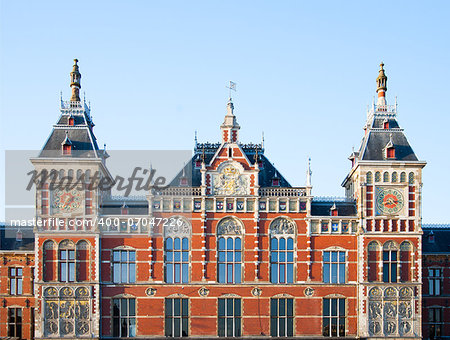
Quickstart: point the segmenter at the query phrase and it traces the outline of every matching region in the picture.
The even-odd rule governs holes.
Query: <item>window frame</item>
[[[9,288],[9,294],[11,295],[18,296],[23,295],[23,267],[10,267],[8,268]],[[20,269],[20,274],[18,274],[18,273]]]
[[[294,336],[295,332],[295,305],[294,307],[295,301],[293,297],[272,297],[270,300],[270,335],[273,337],[290,337]],[[280,325],[283,325],[284,329],[281,329]],[[284,306],[280,305],[283,301]],[[274,314],[274,309],[276,310]]]
[[[23,309],[19,307],[9,307],[8,309],[7,324],[7,333],[8,337],[22,339],[23,327]],[[14,318],[13,322],[12,318]]]
[[[136,302],[137,302],[135,298],[112,298],[112,331],[113,337],[120,338],[132,337],[136,337],[137,324],[136,321]],[[124,328],[124,324],[126,328],[126,335],[123,334]],[[118,314],[115,307],[118,305]]]
[[[294,283],[295,279],[295,251],[296,253],[295,244],[295,235],[287,234],[289,235],[284,235],[272,234],[270,237],[270,282],[278,284],[290,284]],[[281,241],[284,241],[284,249],[280,249],[281,247]],[[274,249],[274,244],[272,243],[276,240],[277,244],[276,245],[277,249]],[[291,249],[289,249],[289,239],[292,243]],[[280,260],[280,256],[284,256],[284,260]],[[281,276],[284,276],[284,281],[280,280]],[[276,269],[276,277],[275,279],[274,274]],[[282,267],[284,269],[282,272]]]
[[[333,298],[329,298],[325,297],[322,301],[322,335],[325,337],[345,337],[346,329],[347,312],[346,309],[346,298],[342,297]],[[334,314],[333,307],[333,301],[336,301],[336,309]],[[336,333],[333,332],[333,328],[334,324],[336,327]],[[327,327],[329,328],[327,333]],[[343,326],[343,329],[340,327]]]
[[[428,308],[428,321],[429,335],[430,339],[443,336],[442,335],[442,327],[444,323],[443,320],[443,311],[442,307],[430,307],[432,308]],[[437,315],[439,320],[435,320]]]
[[[342,249],[338,249],[334,250],[325,250],[322,252],[323,278],[323,282],[329,284],[345,284],[347,281],[346,273],[347,259],[347,251]],[[334,268],[336,271],[335,275],[336,279],[336,282],[333,282],[333,278]],[[333,256],[334,252],[336,255],[336,259],[337,260],[333,261]],[[328,257],[328,261],[326,261],[326,253],[329,253]],[[341,261],[341,254],[343,254],[344,261]],[[326,279],[326,275],[328,278],[328,282]],[[327,272],[326,268],[328,268],[328,275]]]
[[[440,296],[442,292],[442,271],[443,273],[442,268],[438,268],[432,267],[434,268],[428,268],[428,295],[433,296]],[[438,275],[435,275],[437,271]]]
[[[75,247],[71,248],[58,249],[58,270],[59,282],[76,282],[77,278],[76,271],[76,252]],[[63,254],[64,256],[66,258],[63,258]]]
[[[164,333],[166,337],[189,337],[189,299],[185,297],[166,297],[164,301]],[[177,320],[179,320],[179,335],[175,335],[176,329]],[[177,312],[177,305],[178,303],[179,313],[175,313]],[[185,332],[185,334],[182,333]]]
[[[217,333],[219,337],[242,337],[242,309],[243,311],[242,299],[239,297],[230,297],[226,298],[218,298],[217,312],[218,324],[218,333]],[[221,323],[223,323],[223,334],[221,331]],[[223,304],[223,314],[221,311],[221,304]],[[229,302],[231,302],[231,312],[228,310],[230,309]],[[231,335],[230,332],[230,327],[231,329]]]
[[[165,283],[174,284],[182,284],[190,282],[190,241],[189,237],[173,236],[167,236],[164,240],[164,277]],[[179,240],[180,245],[179,249],[175,249],[176,240]],[[179,282],[176,281],[177,275],[177,269],[179,266]],[[171,249],[168,249],[168,244],[170,240],[172,242]],[[185,242],[188,245],[185,249]],[[179,257],[178,261],[175,259]]]
[[[137,266],[136,259],[136,249],[113,249],[112,253],[111,268],[112,282],[122,284],[136,283]],[[134,259],[130,259],[130,254],[134,254]],[[123,254],[126,254],[126,259],[123,259]],[[116,254],[120,254],[117,260],[116,258]],[[126,272],[124,274],[124,267]],[[117,276],[118,280],[115,280]],[[125,280],[123,279],[125,275]],[[130,275],[133,274],[133,276]]]
[[[217,238],[217,282],[223,284],[241,284],[243,276],[243,237],[240,235],[219,235]],[[225,244],[225,248],[221,250],[221,239],[223,239]],[[237,244],[238,239],[240,243],[240,249],[236,250]],[[232,249],[229,249],[229,240],[232,240]],[[236,260],[237,253],[240,259],[241,260]],[[225,273],[221,274],[222,271],[221,268],[224,268],[224,272]],[[231,272],[231,281],[229,278]],[[231,256],[231,262],[229,259]],[[222,275],[224,277],[222,280]],[[223,260],[220,259],[223,257]]]

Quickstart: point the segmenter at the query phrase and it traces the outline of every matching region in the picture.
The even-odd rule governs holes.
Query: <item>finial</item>
[[[381,106],[381,110],[385,110],[386,103],[385,94],[387,90],[387,77],[385,74],[384,65],[383,61],[382,63],[381,61],[380,66],[379,74],[376,80],[377,84],[377,91],[378,97],[377,106]]]
[[[202,152],[202,158],[201,156],[202,160],[202,163],[205,163],[205,148],[203,145]]]
[[[195,130],[195,139],[194,137],[195,144],[195,148],[197,148],[198,141],[197,140],[197,130]]]
[[[258,159],[259,157],[258,152],[258,148],[259,147],[255,146],[255,154],[254,156],[255,164],[258,165]]]
[[[229,81],[229,86],[227,86],[225,87],[229,89],[229,103],[232,102],[231,92],[232,90],[236,92],[236,83],[231,81]]]
[[[307,174],[306,179],[306,184],[307,186],[311,186],[311,177],[312,173],[311,166],[311,159],[309,156],[308,161],[308,166],[306,176]]]
[[[74,59],[74,63],[72,72],[70,73],[71,81],[70,85],[72,89],[72,92],[71,101],[75,101],[79,102],[80,98],[79,91],[81,87],[81,75],[79,71],[78,63],[78,59]]]
[[[264,148],[264,131],[262,131],[262,141],[261,146],[263,150]]]

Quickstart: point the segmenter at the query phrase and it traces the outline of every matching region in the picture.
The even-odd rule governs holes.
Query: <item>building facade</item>
[[[80,100],[81,75],[76,60],[71,75],[72,96],[69,101],[61,101],[61,113],[38,157],[31,159],[36,171],[36,218],[43,222],[35,227],[35,338],[67,338],[250,337],[299,337],[308,338],[341,337],[371,339],[387,337],[397,338],[422,338],[422,227],[421,223],[422,170],[426,163],[417,158],[397,121],[397,107],[386,103],[387,79],[382,63],[377,80],[377,102],[369,109],[360,148],[350,155],[351,169],[342,184],[345,189],[345,198],[329,200],[312,196],[311,172],[308,168],[306,187],[292,187],[267,158],[262,144],[244,144],[239,141],[240,129],[230,97],[220,129],[221,141],[217,143],[196,143],[192,158],[166,188],[153,186],[141,197],[116,197],[98,183],[112,183],[113,179],[107,167],[108,154],[97,146],[89,105]],[[70,189],[62,183],[72,178],[77,184]]]

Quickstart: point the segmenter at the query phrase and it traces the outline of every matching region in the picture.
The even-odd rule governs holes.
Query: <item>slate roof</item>
[[[325,201],[313,200],[311,204],[311,216],[331,216],[331,209],[335,204],[338,212],[338,216],[357,216],[356,202],[341,202]]]
[[[187,186],[197,187],[201,186],[201,175],[200,168],[196,166],[196,161],[202,158],[203,151],[197,148],[194,151],[194,155],[188,163],[178,173],[168,186],[180,186],[180,180],[183,175],[189,180]],[[292,187],[286,179],[285,179],[264,154],[264,150],[260,148],[258,151],[259,158],[261,163],[260,167],[259,178],[258,177],[260,187],[272,187],[272,180],[275,176],[275,171],[277,177],[279,180],[279,187]],[[220,147],[220,143],[212,144],[208,143],[208,147],[205,151],[204,155],[206,164],[209,164]],[[242,147],[241,148],[252,166],[255,162],[254,156],[255,154],[255,149]]]
[[[4,224],[0,224],[0,250],[13,251],[34,251],[35,240],[34,236],[33,227],[21,227],[20,230],[22,234],[22,240],[18,241],[16,238],[18,227],[9,226]]]
[[[392,140],[395,150],[395,161],[418,161],[418,160],[403,131],[399,126],[397,120],[394,118],[387,119],[378,117],[374,117],[372,121],[367,125],[368,130],[362,141],[358,157],[360,160],[373,161],[386,160],[385,153],[385,146]],[[389,122],[389,129],[383,129],[385,120]]]
[[[81,114],[79,113],[73,114],[68,110],[63,111],[56,125],[54,125],[49,137],[41,151],[39,157],[50,158],[48,157],[89,158],[99,158],[107,155],[103,151],[99,149],[96,138],[93,132],[93,125],[89,112],[85,109]],[[70,140],[72,147],[71,155],[62,155],[62,145],[66,138],[66,137]],[[74,125],[69,125],[69,118],[74,118]]]
[[[429,253],[434,253],[432,254],[441,253],[450,253],[450,224],[441,226],[432,225],[428,225],[424,224],[422,227],[423,231],[422,242],[422,250],[424,254]],[[429,236],[435,236],[433,241],[433,237]]]

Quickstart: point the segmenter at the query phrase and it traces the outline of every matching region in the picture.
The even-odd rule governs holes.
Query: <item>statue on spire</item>
[[[72,72],[70,73],[71,81],[70,85],[72,89],[72,95],[70,100],[73,101],[79,102],[80,100],[80,94],[79,94],[81,86],[81,75],[79,71],[78,63],[78,59],[74,59],[74,63]]]

